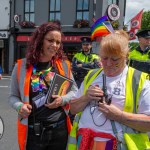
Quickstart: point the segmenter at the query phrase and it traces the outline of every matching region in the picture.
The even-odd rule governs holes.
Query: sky
[[[150,12],[150,0],[125,0],[127,1],[126,4],[126,9],[125,20],[125,24],[129,25],[128,30],[130,30],[130,21],[133,17],[137,15],[139,11],[140,12],[144,7],[144,11],[148,11],[149,10]],[[131,42],[138,42],[137,38],[137,36],[135,40],[131,40]]]
[[[125,24],[131,19],[141,10],[144,8],[144,11],[146,11],[150,10],[150,0],[127,0],[126,7],[126,13],[125,20]]]

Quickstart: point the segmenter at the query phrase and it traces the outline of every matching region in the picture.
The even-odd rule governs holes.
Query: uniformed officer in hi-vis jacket
[[[138,36],[139,46],[135,49],[131,50],[129,53],[129,64],[130,66],[143,72],[149,73],[150,75],[150,29],[143,29],[145,30],[140,30],[140,31],[136,33],[137,38]]]
[[[99,60],[100,60],[98,55],[92,52],[92,42],[90,37],[81,37],[82,45],[82,50],[74,55],[73,59],[72,60],[72,69],[74,73],[75,80],[78,86],[79,88],[83,80],[87,73],[90,69],[99,68]]]

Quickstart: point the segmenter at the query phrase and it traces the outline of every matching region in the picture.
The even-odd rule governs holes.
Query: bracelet
[[[19,104],[17,108],[17,111],[20,115],[20,110],[23,105],[24,104]]]

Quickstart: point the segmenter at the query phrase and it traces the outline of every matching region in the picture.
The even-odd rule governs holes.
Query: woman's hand
[[[107,116],[105,117],[111,120],[114,120],[120,122],[122,121],[122,113],[124,112],[112,104],[109,105],[104,102],[103,103],[99,103],[99,110],[105,114],[103,115]]]
[[[52,98],[54,98],[54,101],[51,103],[45,104],[45,106],[51,109],[53,109],[61,106],[63,102],[62,97],[58,95],[52,95]]]
[[[99,101],[101,96],[103,96],[103,91],[97,86],[92,85],[90,86],[89,87],[86,92],[85,95],[82,96],[78,98],[74,99],[73,98],[70,102],[70,110],[72,114],[75,114],[84,110],[87,105],[90,101]]]
[[[100,97],[102,97],[104,93],[99,87],[100,86],[94,85],[95,86],[91,85],[91,87],[90,85],[86,92],[85,96],[88,102],[89,101],[90,103],[91,100],[95,100],[99,101],[100,99]]]
[[[28,118],[29,114],[30,115],[32,108],[33,107],[29,104],[23,104],[20,109],[18,113],[20,114],[22,118]]]

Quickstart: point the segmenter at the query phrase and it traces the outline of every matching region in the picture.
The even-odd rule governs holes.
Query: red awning
[[[69,42],[67,43],[74,42],[81,42],[80,38],[83,36],[64,36],[63,40],[62,38],[63,42]],[[31,36],[17,36],[16,40],[19,42],[25,42],[29,41]]]

